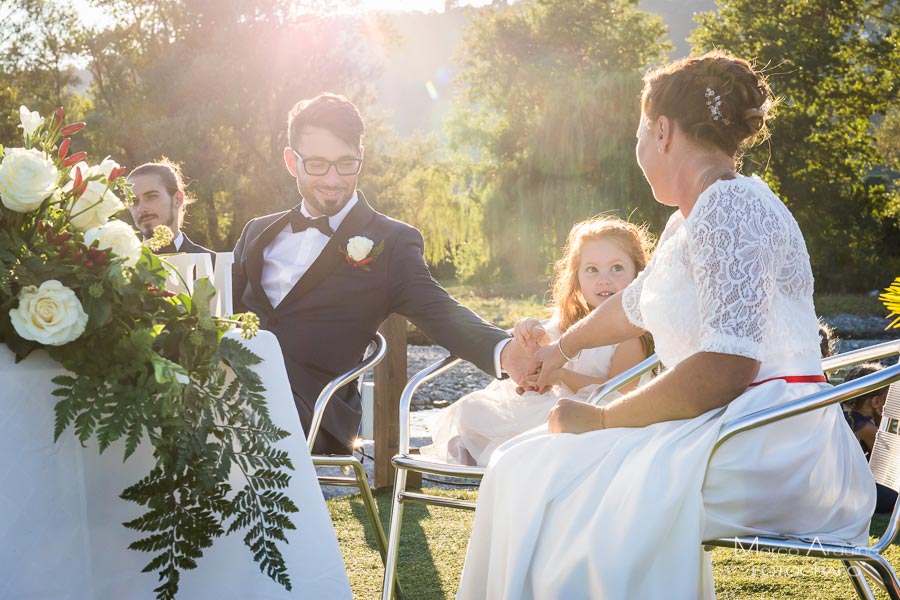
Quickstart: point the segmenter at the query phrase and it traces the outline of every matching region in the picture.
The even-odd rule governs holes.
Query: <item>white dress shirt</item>
[[[179,234],[174,238],[172,243],[176,250],[176,252],[179,252],[184,241],[184,236],[183,232],[179,231]]]
[[[261,283],[273,307],[277,306],[296,284],[322,252],[330,238],[312,226],[304,231],[294,233],[291,224],[288,222],[264,250]],[[329,226],[335,232],[358,200],[356,191],[351,198],[340,212],[333,216],[328,217]],[[302,202],[300,209],[301,213],[308,218],[312,218]]]

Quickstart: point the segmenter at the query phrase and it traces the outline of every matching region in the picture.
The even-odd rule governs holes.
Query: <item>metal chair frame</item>
[[[384,359],[387,349],[386,341],[380,333],[376,333],[375,337],[369,348],[369,354],[354,368],[330,381],[320,393],[315,404],[308,439],[308,445],[314,467],[350,467],[354,476],[343,476],[317,475],[320,485],[351,487],[358,488],[383,562],[386,558],[387,544],[385,534],[378,515],[377,506],[362,463],[354,456],[313,454],[313,448],[320,429],[325,410],[336,392],[341,388],[359,378],[360,379]]]
[[[410,452],[409,415],[413,395],[422,384],[450,370],[463,360],[451,356],[427,367],[410,379],[401,396],[400,407],[399,452],[391,461],[397,470],[393,496],[382,600],[391,600],[391,590],[397,583],[398,549],[404,502],[410,502],[469,510],[475,510],[475,502],[446,498],[405,490],[408,471],[469,479],[482,479],[485,468],[443,463]],[[900,530],[900,500],[891,515],[887,530],[877,542],[867,547],[817,543],[811,548],[811,541],[787,537],[778,538],[748,537],[728,538],[703,542],[704,547],[745,545],[763,551],[796,553],[803,550],[808,556],[842,560],[857,594],[865,600],[875,600],[866,580],[866,574],[890,595],[892,600],[900,600],[900,583],[892,567],[881,554],[893,541]],[[735,435],[780,420],[855,398],[900,380],[900,364],[780,406],[755,412],[724,424],[710,457],[729,439]],[[823,371],[828,372],[864,362],[900,354],[900,339],[826,358],[822,362]],[[609,380],[592,394],[586,401],[596,405],[608,395],[660,366],[659,358],[653,355],[630,369]]]

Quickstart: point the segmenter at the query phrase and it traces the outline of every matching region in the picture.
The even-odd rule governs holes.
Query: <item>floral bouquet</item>
[[[24,147],[0,148],[0,338],[21,360],[36,349],[43,349],[70,373],[55,378],[55,438],[72,426],[82,445],[94,438],[101,453],[114,443],[122,444],[125,460],[143,443],[151,444],[155,465],[148,474],[122,492],[121,497],[147,507],[142,516],[124,524],[144,536],[128,548],[154,554],[144,570],[158,572],[157,598],[175,598],[181,571],[195,568],[203,550],[222,534],[246,529],[244,540],[262,571],[289,590],[291,583],[277,541],[286,542],[284,531],[294,528],[289,516],[298,509],[284,493],[293,467],[286,453],[273,446],[289,434],[272,423],[262,393],[264,389],[251,367],[260,360],[236,340],[222,336],[235,324],[247,338],[259,329],[255,315],[245,314],[226,319],[211,316],[209,306],[215,290],[206,280],[196,282],[193,296],[165,292],[166,266],[137,237],[131,226],[113,218],[132,194],[123,177],[125,169],[108,158],[91,167],[84,152],[70,152],[71,137],[84,128],[83,122],[64,125],[62,108],[49,118],[20,108]],[[232,471],[242,474],[244,485],[236,491],[228,484]]]

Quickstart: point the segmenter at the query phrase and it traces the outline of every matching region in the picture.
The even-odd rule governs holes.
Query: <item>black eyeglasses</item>
[[[332,166],[334,166],[338,175],[347,176],[358,174],[361,168],[362,159],[356,158],[345,158],[334,161],[330,161],[323,159],[303,159],[295,150],[291,149],[291,151],[300,163],[302,163],[304,170],[308,175],[315,176],[323,176],[327,174]]]

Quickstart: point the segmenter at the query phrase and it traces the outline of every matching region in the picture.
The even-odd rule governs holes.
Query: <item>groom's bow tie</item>
[[[330,237],[334,233],[329,224],[327,215],[316,218],[310,218],[305,216],[298,210],[293,210],[291,216],[291,221],[292,231],[295,233],[307,230],[309,228],[313,228],[317,229],[323,234]]]

